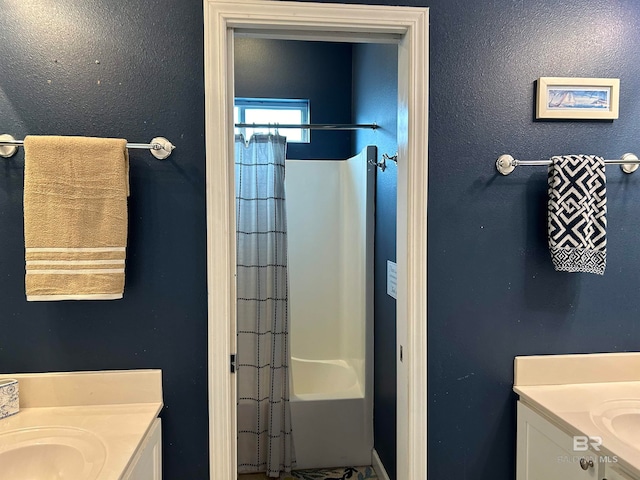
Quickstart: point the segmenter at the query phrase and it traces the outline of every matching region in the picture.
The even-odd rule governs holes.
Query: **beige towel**
[[[26,293],[28,301],[73,300],[106,300],[122,298],[124,287],[124,272],[127,235],[128,157],[125,139],[106,139],[79,137],[27,136],[24,141],[25,157],[24,213],[26,264]]]

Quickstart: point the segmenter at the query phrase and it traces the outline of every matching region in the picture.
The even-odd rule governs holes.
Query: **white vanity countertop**
[[[14,415],[0,420],[0,451],[3,446],[3,437],[11,438],[7,433],[22,429],[58,427],[86,430],[98,437],[104,447],[106,455],[104,464],[98,478],[102,480],[118,480],[123,475],[146,434],[162,409],[161,370],[132,370],[125,371],[85,372],[0,375],[0,379],[7,378],[17,378],[20,389],[20,412]]]
[[[621,440],[606,428],[600,418],[600,414],[625,402],[631,402],[640,406],[640,353],[618,353],[612,354],[559,355],[516,357],[514,391],[520,395],[520,400],[563,427],[567,431],[573,434],[602,438],[599,455],[606,456],[633,475],[640,477],[640,450]]]

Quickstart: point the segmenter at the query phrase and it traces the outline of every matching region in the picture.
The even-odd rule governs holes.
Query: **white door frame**
[[[235,378],[229,370],[230,354],[235,352],[235,222],[233,104],[234,99],[233,46],[234,33],[246,33],[270,38],[383,43],[392,42],[399,44],[397,233],[398,294],[397,299],[397,341],[398,359],[402,348],[402,362],[398,361],[397,478],[401,480],[426,478],[427,418],[427,193],[428,97],[428,9],[422,8],[257,0],[204,0],[206,167],[207,200],[208,336],[210,475],[211,480],[231,480],[236,478],[236,399]]]

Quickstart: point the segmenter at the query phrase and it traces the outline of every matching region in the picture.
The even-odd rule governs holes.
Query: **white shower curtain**
[[[246,145],[243,136],[236,136],[235,149],[235,161],[237,233],[237,303],[238,447],[238,473],[266,471],[269,477],[279,477],[281,473],[290,471],[295,462],[295,457],[291,432],[291,417],[289,399],[289,330],[286,215],[284,186],[286,138],[278,135],[255,134]]]

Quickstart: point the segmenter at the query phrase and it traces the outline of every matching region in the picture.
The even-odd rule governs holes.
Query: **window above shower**
[[[267,133],[276,131],[287,138],[287,143],[310,143],[309,130],[300,128],[279,128],[278,125],[308,124],[310,119],[309,110],[309,99],[248,98],[236,98],[235,100],[234,113],[234,123],[239,124],[271,124],[273,127],[235,127],[235,133],[244,135],[248,140],[254,133]]]

